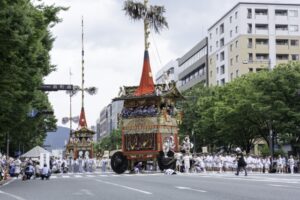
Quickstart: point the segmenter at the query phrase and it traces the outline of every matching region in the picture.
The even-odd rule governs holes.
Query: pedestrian
[[[33,166],[31,162],[29,162],[28,165],[25,170],[26,179],[28,179],[28,180],[34,175],[34,171],[35,171]]]
[[[237,175],[238,176],[241,169],[243,169],[245,173],[245,176],[247,176],[247,170],[246,168],[247,164],[244,158],[244,156],[240,148],[238,148],[236,149],[237,155],[236,154],[237,166],[237,170],[235,175]]]
[[[295,163],[294,159],[292,155],[290,155],[290,158],[288,160],[289,167],[290,169],[290,173],[293,174],[294,172],[294,167]]]
[[[44,164],[44,166],[41,171],[41,180],[44,180],[46,177],[46,181],[47,179],[48,181],[51,174],[51,171],[50,170],[47,166],[47,164]]]
[[[106,157],[103,157],[101,161],[101,164],[102,172],[105,172],[106,170],[107,161]]]

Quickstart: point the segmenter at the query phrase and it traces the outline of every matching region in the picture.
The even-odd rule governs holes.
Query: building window
[[[287,16],[288,15],[288,11],[286,10],[275,10],[275,16]]]
[[[232,29],[231,31],[230,29],[230,37],[232,37],[233,33]]]
[[[225,85],[225,78],[224,78],[222,79],[221,80],[221,85]]]
[[[230,48],[231,53],[233,49],[233,45],[231,43]]]
[[[298,25],[289,25],[289,31],[292,32],[298,32]]]
[[[253,9],[249,8],[246,10],[248,11],[247,14],[247,18],[250,19],[252,18],[252,10]]]
[[[210,44],[210,52],[212,52],[212,46]]]
[[[220,47],[223,47],[224,45],[224,38],[221,38],[220,41]]]
[[[230,61],[230,65],[233,66],[233,58],[231,58]]]
[[[235,43],[235,47],[238,48],[238,39]]]
[[[290,41],[291,45],[292,46],[299,46],[299,40],[292,40]]]
[[[249,72],[253,72],[253,68],[249,68]]]
[[[286,39],[276,39],[276,45],[288,45],[288,40]]]
[[[223,74],[225,74],[225,66],[223,64],[220,68],[220,72],[221,76]]]
[[[209,34],[210,38],[211,40],[212,38],[212,33]]]
[[[257,30],[268,30],[268,24],[255,24],[256,31]]]
[[[257,38],[256,41],[256,45],[268,45],[268,39]]]
[[[299,60],[299,54],[292,54],[291,57],[292,60]]]
[[[254,54],[250,53],[248,55],[248,60],[249,62],[253,62],[253,55]]]
[[[212,58],[210,58],[210,64],[212,64]]]
[[[276,24],[275,27],[276,31],[287,31],[288,29],[288,25],[286,24]]]
[[[256,54],[256,60],[261,61],[269,60],[269,56],[270,55],[266,54],[258,53],[260,54]]]
[[[238,11],[236,11],[235,14],[235,19],[237,19],[238,15]]]
[[[217,67],[217,74],[219,74],[219,67]]]
[[[232,17],[231,15],[229,19],[230,23],[232,23]]]
[[[289,16],[292,17],[298,17],[298,10],[289,10]]]
[[[223,34],[224,32],[224,24],[221,24],[220,27],[220,34]]]
[[[216,28],[216,34],[218,34],[218,28]]]
[[[268,15],[268,9],[255,9],[255,13],[256,17],[258,15]]]
[[[217,40],[216,43],[216,47],[218,47],[219,42]]]
[[[288,60],[289,55],[287,54],[276,54],[276,59],[279,60]]]
[[[220,53],[220,61],[222,61],[226,58],[225,57],[224,51]]]
[[[248,24],[247,33],[251,34],[252,32],[252,24],[250,23]]]
[[[235,33],[238,33],[238,26],[236,26],[235,29]]]
[[[236,77],[240,76],[239,75],[239,70],[236,70]]]
[[[252,48],[253,45],[252,38],[248,38],[248,48]]]
[[[212,71],[210,71],[210,77],[212,77]]]
[[[218,60],[219,56],[220,55],[216,54],[216,60]]]
[[[232,82],[233,78],[233,73],[231,73],[230,75],[230,79]]]
[[[237,55],[236,55],[236,62],[237,64],[239,60],[239,56]]]

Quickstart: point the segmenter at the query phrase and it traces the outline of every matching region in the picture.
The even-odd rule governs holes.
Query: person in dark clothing
[[[243,169],[245,173],[245,176],[247,176],[247,170],[246,168],[247,164],[244,158],[244,156],[240,148],[237,148],[236,150],[237,154],[237,158],[236,158],[238,166],[237,167],[237,171],[235,175],[237,175],[238,176],[241,169]]]

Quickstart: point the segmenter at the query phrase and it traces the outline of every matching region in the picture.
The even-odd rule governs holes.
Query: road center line
[[[130,190],[131,190],[145,194],[148,194],[149,195],[153,193],[146,191],[130,187],[114,183],[100,180],[94,180],[96,181],[107,184],[112,185],[123,188]]]
[[[11,197],[18,200],[27,200],[23,198],[15,195],[13,194],[7,193],[0,190],[0,194],[3,194]]]
[[[178,189],[183,190],[188,190],[193,191],[200,192],[204,193],[208,191],[203,190],[195,189],[188,187],[178,186],[174,186]]]

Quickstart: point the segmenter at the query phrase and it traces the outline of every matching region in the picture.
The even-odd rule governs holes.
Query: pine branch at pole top
[[[125,1],[123,10],[124,10],[126,15],[130,16],[133,20],[144,20],[144,34],[145,50],[148,50],[150,44],[148,40],[150,32],[150,28],[154,29],[155,33],[160,33],[161,29],[168,28],[168,24],[165,17],[162,15],[166,12],[164,6],[160,6],[152,5],[148,6],[148,0],[144,0],[144,4],[143,4],[139,2],[135,2],[131,0],[126,0],[128,1]]]

